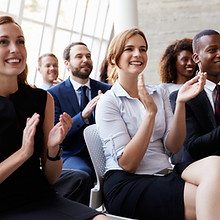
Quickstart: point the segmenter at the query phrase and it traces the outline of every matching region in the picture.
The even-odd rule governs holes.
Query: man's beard
[[[77,70],[71,71],[72,75],[81,79],[85,79],[89,78],[89,76],[92,71],[92,66],[90,70],[91,71],[85,72],[81,72],[78,68]]]

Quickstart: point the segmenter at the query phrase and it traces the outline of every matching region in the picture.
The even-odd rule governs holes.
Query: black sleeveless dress
[[[43,145],[43,138],[44,136],[42,127],[43,123],[47,97],[47,92],[43,90],[34,88],[20,83],[18,90],[8,98],[2,97],[0,95],[0,162],[3,161],[15,152],[21,147],[23,131],[25,127],[27,118],[32,116],[36,111],[40,116],[40,121],[37,127],[35,138],[34,152],[33,156],[29,159],[5,180],[0,185],[0,219],[27,219],[31,220],[36,219],[75,219],[77,220],[90,219],[98,214],[98,212],[83,205],[64,198],[53,191],[50,185],[46,180],[40,167],[40,157]]]

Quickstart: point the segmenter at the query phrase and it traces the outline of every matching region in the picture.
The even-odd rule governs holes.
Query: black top
[[[27,85],[19,84],[18,90],[8,98],[2,97],[0,95],[0,162],[4,161],[8,157],[22,147],[22,141],[23,131],[25,127],[27,118],[32,116],[36,112],[40,115],[40,119],[35,136],[34,154],[21,166],[5,180],[0,185],[0,211],[17,207],[27,204],[34,198],[41,196],[44,193],[51,190],[49,184],[46,180],[40,168],[40,160],[39,158],[41,154],[43,145],[43,133],[42,126],[44,119],[44,115],[47,97],[46,91],[39,89],[33,88]]]

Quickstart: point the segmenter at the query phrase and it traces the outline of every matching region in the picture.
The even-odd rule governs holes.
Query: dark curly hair
[[[177,79],[177,71],[176,66],[175,64],[177,60],[177,56],[179,53],[180,52],[184,50],[191,51],[189,52],[193,53],[192,44],[192,39],[190,38],[185,38],[181,40],[176,40],[167,47],[164,52],[161,58],[159,65],[159,70],[160,76],[162,83],[171,83],[176,81]]]

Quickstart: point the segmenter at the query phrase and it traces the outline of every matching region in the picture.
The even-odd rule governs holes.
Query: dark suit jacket
[[[72,155],[76,155],[86,150],[86,146],[83,135],[83,131],[86,126],[89,126],[83,120],[81,116],[81,112],[77,97],[74,89],[71,83],[69,78],[56,86],[55,86],[48,90],[54,98],[55,106],[55,123],[59,122],[59,116],[64,112],[68,113],[72,117],[73,121],[72,127],[61,145],[64,151],[68,151]],[[91,93],[91,97],[93,98],[98,95],[98,90],[101,90],[103,94],[112,87],[105,83],[100,82],[92,79],[90,79]]]
[[[218,128],[216,125],[214,113],[212,107],[204,89],[200,94],[193,99],[186,103],[186,116],[187,136],[184,145],[184,149],[185,147],[183,159],[185,161],[193,161],[212,155],[220,155],[220,125]],[[170,94],[170,100],[173,111],[175,110],[176,100],[177,95],[179,91],[176,91]]]

